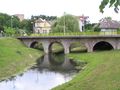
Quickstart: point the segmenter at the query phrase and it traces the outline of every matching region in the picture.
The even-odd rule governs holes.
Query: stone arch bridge
[[[36,37],[30,37],[26,36],[22,37],[18,37],[18,39],[22,41],[27,47],[31,47],[32,44],[36,42],[41,42],[43,46],[44,50],[44,51],[47,55],[50,51],[50,48],[53,43],[57,42],[61,44],[62,44],[62,45],[64,49],[64,53],[67,54],[70,52],[70,47],[72,43],[79,42],[84,44],[87,49],[87,52],[93,52],[93,51],[95,47],[95,46],[99,45],[99,43],[104,42],[106,42],[104,43],[109,45],[107,46],[110,46],[114,49],[120,49],[120,36],[116,36],[118,35],[114,36],[113,35],[111,36],[99,36],[95,35],[97,36],[46,36],[42,37],[44,36]],[[104,44],[100,44],[101,45],[105,46],[104,45]]]

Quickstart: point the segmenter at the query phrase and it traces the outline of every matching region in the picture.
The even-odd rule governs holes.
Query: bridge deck
[[[72,38],[76,39],[89,38],[120,38],[120,35],[82,35],[80,36],[28,36],[16,37],[19,39],[56,39],[54,38],[58,39],[56,38],[61,39],[74,39]]]

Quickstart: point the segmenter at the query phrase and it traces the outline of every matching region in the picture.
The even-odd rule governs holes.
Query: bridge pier
[[[61,42],[64,48],[64,52],[65,54],[69,54],[70,52],[69,48],[70,46],[70,42],[66,40],[64,40]]]
[[[43,41],[42,43],[44,50],[45,54],[49,54],[49,45],[50,45],[49,41]]]
[[[85,45],[87,49],[87,52],[93,52],[93,46],[92,42],[88,41],[87,42],[86,40]]]

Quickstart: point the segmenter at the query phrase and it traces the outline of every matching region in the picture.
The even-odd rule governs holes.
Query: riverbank
[[[19,40],[11,38],[0,38],[0,80],[2,80],[14,75],[20,73],[31,66],[31,65],[35,64],[37,59],[42,56],[43,53],[38,50],[33,49],[25,47]]]
[[[87,65],[83,68],[84,69],[75,76],[77,77],[75,77],[69,82],[55,88],[52,90],[119,90],[120,88],[120,75],[119,77],[120,73],[120,51],[105,51],[103,52],[98,52],[88,53],[84,53],[76,54],[78,53],[72,54],[70,54],[69,57],[77,60],[81,60],[87,62]]]

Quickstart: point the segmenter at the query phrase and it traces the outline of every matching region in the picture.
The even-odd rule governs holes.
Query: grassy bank
[[[69,55],[70,57],[75,59],[77,60],[81,60],[87,62],[87,64],[82,71],[77,74],[75,78],[69,82],[60,86],[57,87],[52,90],[120,90],[120,51],[105,51],[103,52],[98,52],[88,53],[72,54]]]
[[[36,59],[38,59],[42,54],[43,53],[37,50],[31,49],[24,46],[19,40],[11,38],[0,38],[0,80],[7,78],[21,72],[22,71],[26,69],[31,66],[31,65],[35,63]]]

